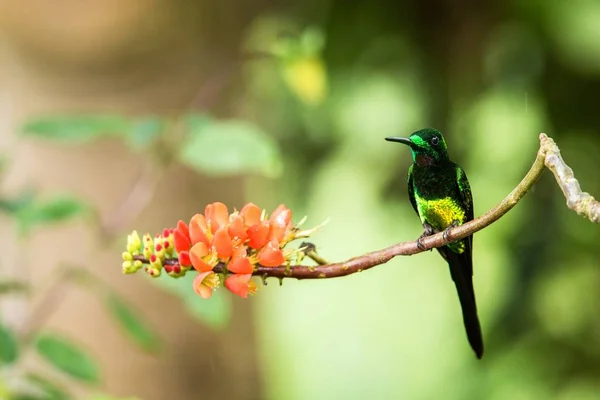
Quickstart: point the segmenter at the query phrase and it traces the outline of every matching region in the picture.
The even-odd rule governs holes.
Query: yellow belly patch
[[[452,222],[456,220],[461,224],[465,222],[465,212],[459,207],[449,198],[443,198],[441,199],[430,200],[418,199],[417,202],[417,207],[422,222],[428,221],[426,222],[437,232],[442,231],[452,224]],[[466,248],[465,240],[460,240],[460,241],[448,244],[447,246],[456,253],[460,254],[464,252]]]
[[[455,220],[462,224],[465,219],[465,212],[453,201],[449,198],[426,200],[421,198],[417,200],[417,207],[422,222],[426,221],[437,231],[442,231],[452,224]]]

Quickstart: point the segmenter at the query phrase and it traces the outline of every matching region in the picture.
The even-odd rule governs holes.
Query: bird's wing
[[[466,216],[465,223],[474,219],[474,212],[472,194],[470,186],[465,171],[461,167],[457,165],[456,167],[458,191],[460,194],[462,202],[465,208],[465,212]],[[469,273],[472,277],[472,264],[471,260],[472,256],[472,245],[473,237],[472,235],[467,238],[466,243],[467,248],[465,253],[468,255],[469,261]]]
[[[415,197],[413,181],[413,164],[409,167],[407,179],[408,192],[409,198],[413,208],[419,217],[420,218]]]
[[[462,196],[462,201],[466,208],[466,222],[474,219],[473,201],[472,196],[470,185],[465,172],[460,166],[456,166],[457,180],[460,195]]]

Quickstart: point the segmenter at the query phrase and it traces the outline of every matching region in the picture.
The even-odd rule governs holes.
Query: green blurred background
[[[383,141],[386,135],[406,136],[424,126],[444,131],[452,158],[466,169],[473,191],[476,216],[493,207],[521,180],[535,158],[540,131],[554,137],[585,191],[599,195],[600,115],[597,98],[600,87],[600,3],[593,0],[508,2],[430,1],[247,1],[195,2],[154,0],[39,3],[13,0],[0,4],[0,107],[2,146],[9,159],[2,191],[9,197],[32,185],[47,194],[69,192],[93,205],[97,219],[41,228],[23,244],[10,215],[4,216],[2,273],[44,286],[38,270],[49,273],[66,262],[78,262],[131,302],[164,343],[159,354],[139,354],[107,318],[103,308],[71,286],[46,324],[91,349],[104,373],[99,388],[64,382],[81,397],[98,390],[114,395],[154,399],[594,399],[600,398],[600,230],[566,208],[561,192],[548,172],[512,212],[474,237],[474,281],[486,349],[484,359],[477,362],[466,342],[458,300],[445,263],[435,252],[395,259],[367,272],[333,280],[272,282],[251,299],[240,300],[225,292],[207,302],[193,296],[189,280],[161,280],[157,286],[146,275],[121,276],[118,254],[130,230],[157,232],[219,200],[238,208],[249,200],[270,210],[283,202],[293,210],[295,222],[308,215],[308,226],[332,219],[313,239],[324,258],[341,260],[416,237],[423,231],[407,199],[405,177],[411,156],[406,148]],[[36,303],[34,299],[4,301],[2,319],[20,333]],[[112,228],[110,245],[96,236],[97,228]],[[127,203],[140,173],[142,195]],[[27,253],[28,275],[20,268],[23,252]]]

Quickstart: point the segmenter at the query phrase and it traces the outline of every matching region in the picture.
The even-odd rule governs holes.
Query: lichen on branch
[[[229,290],[243,297],[254,293],[257,287],[250,279],[254,275],[265,279],[269,277],[304,279],[335,278],[360,272],[385,263],[397,256],[417,254],[430,249],[437,248],[469,236],[494,223],[514,207],[536,183],[546,167],[552,172],[567,201],[568,207],[593,222],[600,222],[600,203],[589,194],[582,191],[571,169],[561,157],[560,150],[553,140],[542,132],[539,137],[540,146],[533,164],[527,174],[508,196],[495,207],[479,217],[462,225],[449,229],[445,236],[443,232],[422,238],[420,248],[416,240],[403,242],[338,263],[327,263],[317,254],[313,245],[302,243],[297,249],[287,249],[287,245],[295,239],[309,237],[314,230],[302,231],[291,223],[291,211],[281,204],[268,218],[265,212],[250,203],[240,210],[229,214],[226,206],[221,203],[214,203],[206,207],[205,215],[197,214],[192,218],[189,225],[181,220],[176,228],[166,230],[154,240],[147,234],[142,242],[135,232],[129,236],[127,252],[123,253],[123,270],[127,273],[134,272],[143,267],[152,276],[158,276],[164,269],[170,276],[180,277],[193,268],[198,272],[194,282],[194,288],[199,295],[207,298],[222,280]],[[301,264],[305,258],[313,259],[318,265],[310,266]]]

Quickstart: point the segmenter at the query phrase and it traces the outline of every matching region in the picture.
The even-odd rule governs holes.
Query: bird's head
[[[443,135],[437,130],[430,128],[425,128],[412,133],[408,138],[398,137],[386,137],[385,140],[389,141],[402,143],[408,145],[411,150],[414,162],[420,166],[426,166],[449,160],[448,159],[447,147]]]

